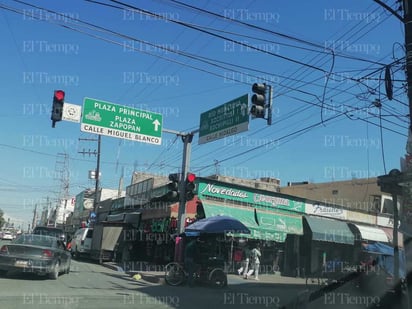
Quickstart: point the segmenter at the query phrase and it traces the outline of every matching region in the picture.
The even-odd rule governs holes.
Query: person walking
[[[246,275],[246,278],[244,279],[248,279],[252,274],[254,274],[254,278],[255,280],[259,280],[259,275],[260,261],[261,253],[260,249],[260,245],[259,244],[251,251],[250,258],[251,268]]]
[[[250,255],[250,250],[248,245],[247,245],[243,248],[242,249],[242,262],[241,266],[238,270],[238,274],[241,275],[243,274],[244,277],[246,277],[249,269]]]

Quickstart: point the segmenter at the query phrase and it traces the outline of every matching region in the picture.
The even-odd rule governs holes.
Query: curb
[[[112,270],[125,273],[131,276],[132,277],[136,275],[140,275],[141,279],[134,279],[137,280],[143,280],[151,283],[160,284],[165,284],[165,282],[163,274],[161,275],[154,274],[150,274],[147,272],[127,272],[123,270],[123,268],[114,263],[104,263],[101,265]]]
[[[165,281],[164,276],[156,275],[151,275],[147,273],[143,272],[137,272],[138,275],[140,275],[142,280],[152,283],[161,285],[165,284]],[[136,273],[130,273],[132,276],[136,274]]]
[[[122,268],[115,264],[109,263],[103,263],[102,266],[106,267],[115,271],[124,272],[124,270]]]
[[[104,263],[101,265],[118,272],[122,272],[128,275],[132,278],[137,281],[145,281],[153,284],[162,285],[166,284],[164,277],[164,272],[157,272],[157,273],[145,271],[126,271],[115,263],[109,263]],[[261,280],[256,282],[266,283],[283,284],[288,284],[305,285],[305,279],[297,278],[281,277],[277,277],[276,280],[266,278],[262,274]],[[306,286],[317,285],[311,282],[306,284]],[[232,275],[237,277],[237,275]],[[228,276],[231,276],[229,273]],[[133,277],[137,275],[137,277]]]

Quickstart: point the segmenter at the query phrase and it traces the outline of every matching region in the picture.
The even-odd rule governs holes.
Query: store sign
[[[169,230],[170,220],[169,218],[166,218],[162,219],[153,219],[150,225],[150,232],[155,233],[163,233],[168,231]]]
[[[249,238],[262,240],[267,241],[284,242],[286,238],[287,234],[288,233],[276,231],[269,232],[255,229],[251,228],[251,233],[252,234],[245,236]]]
[[[144,232],[145,234],[150,233],[165,233],[170,231],[170,229],[175,229],[177,226],[177,222],[176,218],[172,217],[173,218],[170,218],[152,219],[147,221],[144,228]]]
[[[315,215],[319,216],[346,220],[347,218],[347,210],[329,205],[323,204],[318,203],[316,204],[307,203],[305,208],[306,208],[305,212],[306,214]]]
[[[357,211],[348,210],[347,213],[347,220],[351,222],[356,222],[365,224],[375,225],[376,223],[376,215],[368,214]]]
[[[395,227],[394,226],[394,221],[393,217],[383,216],[378,215],[377,220],[377,225],[380,226],[391,228]],[[399,221],[398,223],[398,228],[399,226]]]
[[[210,183],[198,183],[198,188],[199,199],[203,196],[208,197],[215,197],[223,199],[237,201],[266,207],[270,207],[288,210],[290,211],[303,212],[305,211],[305,204],[302,202],[289,199],[279,196],[269,195],[242,190],[218,185]]]

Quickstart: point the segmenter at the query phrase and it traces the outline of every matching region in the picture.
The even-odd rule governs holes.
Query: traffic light
[[[381,192],[399,195],[401,196],[403,193],[402,187],[398,184],[403,181],[401,180],[404,178],[404,174],[398,170],[397,169],[393,169],[386,175],[378,176],[377,179],[377,185],[381,188]]]
[[[252,103],[252,106],[250,112],[254,118],[265,118],[266,101],[268,100],[266,99],[267,93],[267,88],[266,84],[253,83],[252,90],[254,93],[251,99]]]
[[[54,93],[52,110],[51,115],[52,125],[53,129],[55,127],[55,123],[62,120],[63,106],[64,105],[65,93],[63,90],[55,90]]]
[[[179,188],[180,174],[178,173],[172,173],[174,174],[169,174],[169,178],[170,182],[168,184],[168,192],[166,195],[168,200],[171,201],[177,201],[179,198]]]
[[[268,125],[271,125],[272,121],[272,102],[271,98],[272,94],[272,90],[271,86],[264,83],[254,83],[252,86],[252,92],[254,93],[251,98],[252,105],[250,110],[250,114],[255,118],[261,118],[267,120]],[[266,114],[266,109],[267,111],[267,117]]]
[[[185,182],[185,191],[186,201],[191,200],[194,198],[195,184],[196,175],[192,173],[188,173]]]

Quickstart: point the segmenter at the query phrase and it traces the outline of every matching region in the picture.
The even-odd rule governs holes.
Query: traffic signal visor
[[[65,97],[65,92],[62,90],[55,90],[54,92],[52,110],[51,115],[52,125],[53,129],[55,127],[55,123],[62,120],[63,110],[64,101]]]
[[[187,177],[187,181],[193,183],[195,181],[196,177],[196,175],[192,173],[188,173]]]
[[[185,186],[186,201],[187,200],[192,200],[194,197],[195,183],[194,183],[196,179],[196,175],[192,173],[188,173],[186,177]]]
[[[64,91],[60,90],[56,90],[54,93],[54,98],[59,102],[64,103],[65,93]]]
[[[170,184],[169,182],[167,186],[168,190],[167,197],[170,201],[178,199],[179,195],[179,182],[180,176],[178,173],[169,174],[169,176]]]

